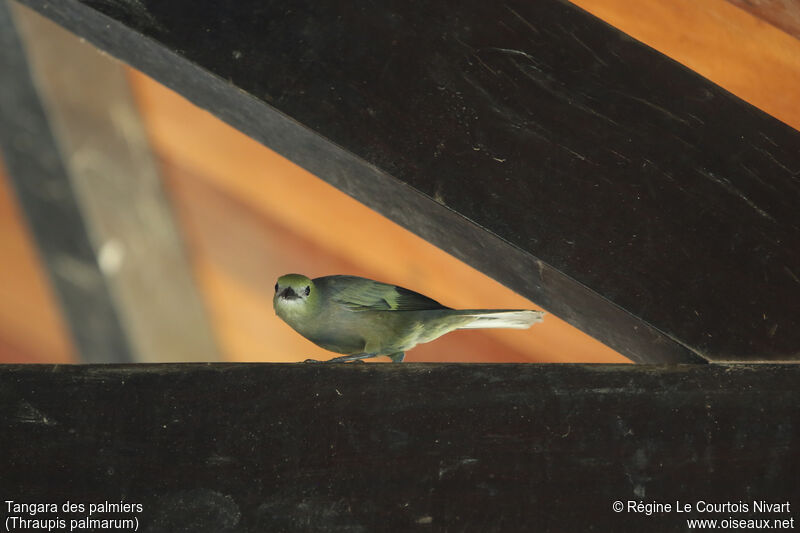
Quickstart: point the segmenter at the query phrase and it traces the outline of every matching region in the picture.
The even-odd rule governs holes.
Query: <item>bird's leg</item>
[[[357,362],[363,362],[364,359],[378,357],[378,354],[370,353],[362,353],[360,354],[354,354],[339,356],[329,360],[322,361],[314,359],[306,359],[304,363],[334,363]],[[394,354],[388,355],[392,362],[397,363],[401,363],[404,359],[405,355],[404,352],[398,352]]]
[[[339,356],[324,362],[328,363],[332,363],[355,362],[355,361],[364,362],[361,360],[365,359],[372,358],[377,356],[377,354],[371,353],[362,353],[360,354],[355,354]]]
[[[319,360],[310,358],[303,361],[303,363],[328,363],[351,362],[356,362],[363,363],[363,359],[370,357],[374,357],[373,355],[365,354],[359,354],[355,356],[351,355],[338,357],[328,360]]]
[[[329,360],[319,360],[310,358],[303,361],[303,363],[326,363],[351,362],[357,362],[364,363],[361,359],[369,357],[368,355],[363,355],[363,356],[359,354],[359,357],[351,356],[345,356],[337,357],[333,359]]]

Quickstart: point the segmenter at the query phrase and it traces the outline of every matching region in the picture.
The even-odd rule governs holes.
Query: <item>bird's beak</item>
[[[283,299],[290,300],[295,299],[299,297],[294,291],[291,287],[287,287],[280,293],[280,297]]]

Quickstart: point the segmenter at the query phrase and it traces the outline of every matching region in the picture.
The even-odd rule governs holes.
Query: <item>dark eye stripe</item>
[[[305,290],[305,294],[307,297],[310,293],[310,286],[306,286]]]

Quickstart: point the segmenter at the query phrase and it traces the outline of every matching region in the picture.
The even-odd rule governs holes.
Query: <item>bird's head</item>
[[[283,318],[287,315],[295,315],[307,313],[315,308],[318,303],[317,292],[312,280],[303,275],[297,274],[287,274],[279,277],[275,285],[275,293],[273,299],[274,308],[277,314]]]

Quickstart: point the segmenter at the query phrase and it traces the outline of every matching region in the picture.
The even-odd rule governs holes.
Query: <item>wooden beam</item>
[[[201,300],[194,287],[192,274],[166,198],[121,65],[44,17],[22,6],[16,6],[14,13],[23,35],[28,56],[40,96],[43,100],[60,149],[87,231],[136,361],[157,362],[166,354],[178,361],[213,361],[219,358]]]
[[[351,365],[261,365],[184,365],[0,367],[0,463],[6,500],[33,502],[124,502],[143,505],[141,511],[94,516],[98,518],[139,518],[139,531],[162,532],[187,531],[528,531],[685,531],[688,519],[797,520],[797,481],[800,477],[799,365],[697,365],[675,366],[615,365]],[[746,502],[747,509],[707,512],[696,507],[700,503]],[[672,512],[630,511],[627,502],[672,504]],[[753,501],[781,504],[778,511],[757,511]],[[691,512],[675,512],[675,501],[691,504]],[[87,513],[57,513],[63,518],[81,518]],[[623,501],[624,511],[614,512],[614,501]],[[14,514],[3,508],[0,518]]]
[[[77,200],[69,182],[68,171],[61,158],[60,149],[43,104],[34,85],[24,52],[6,0],[0,2],[0,73],[3,81],[0,85],[0,144],[6,169],[11,177],[15,190],[50,276],[80,358],[88,362],[123,362],[132,360],[126,337],[122,329],[105,280],[98,265]]]
[[[224,10],[180,2],[137,4],[23,1],[133,65],[376,210],[531,299],[636,361],[774,361],[796,359],[800,353],[800,329],[793,326],[800,294],[800,223],[797,210],[800,134],[683,67],[570,4],[554,0],[506,3],[502,8],[474,1],[456,8],[380,3],[358,11],[332,1],[308,5],[246,1],[225,4]]]
[[[786,13],[781,13],[778,7],[782,0],[705,0],[700,2],[691,0],[640,0],[633,2],[622,0],[570,0],[575,4],[636,39],[677,61],[744,100],[796,129],[800,129],[800,109],[794,95],[800,93],[800,39],[778,29],[785,24],[797,24],[800,6],[792,0],[786,0]],[[778,19],[783,22],[774,25],[764,23],[764,19],[776,23]]]

